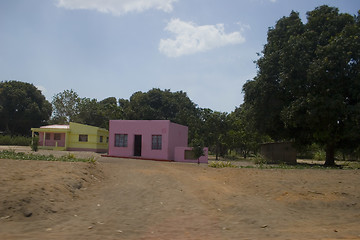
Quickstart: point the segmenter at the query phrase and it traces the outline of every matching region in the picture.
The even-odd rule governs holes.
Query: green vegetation
[[[360,138],[360,73],[359,69],[360,55],[360,15],[354,17],[348,14],[341,14],[337,8],[321,6],[307,13],[307,22],[303,24],[297,12],[291,12],[290,16],[281,18],[274,28],[270,28],[268,32],[268,41],[257,64],[259,69],[257,76],[253,80],[246,83],[243,88],[245,94],[244,101],[244,108],[250,118],[248,120],[254,122],[256,129],[262,133],[270,136],[275,140],[295,140],[298,146],[304,146],[316,143],[326,152],[325,165],[335,166],[335,150],[355,151],[359,146]]]
[[[230,161],[213,161],[208,164],[209,167],[218,168],[224,168],[228,167],[233,168],[237,168],[237,166],[232,164]]]
[[[56,157],[52,155],[47,155],[31,154],[33,153],[28,154],[21,152],[16,152],[12,150],[4,150],[0,152],[0,159],[5,159],[26,160],[30,160],[51,161],[72,162],[84,162],[95,163],[96,161],[94,157],[86,158],[87,159],[80,158],[76,158],[74,154],[69,153],[68,155],[64,155],[59,157]]]
[[[39,138],[40,137],[37,136],[33,137],[32,141],[30,146],[31,146],[32,151],[37,152],[38,150]]]
[[[31,142],[31,138],[29,137],[19,136],[1,135],[0,136],[0,145],[4,145],[21,146],[29,146]]]
[[[52,111],[52,107],[42,94],[33,84],[17,81],[5,81],[0,83],[0,130],[11,135],[28,135],[30,132],[30,128],[34,127],[38,127],[46,122],[50,118]]]
[[[208,165],[209,167],[216,168],[243,168],[264,169],[307,169],[332,170],[341,169],[345,170],[356,169],[360,169],[360,163],[358,162],[345,162],[338,166],[325,166],[318,164],[299,164],[295,165],[279,164],[266,164],[266,162],[258,162],[255,158],[254,161],[256,164],[252,165],[240,166],[235,165],[233,161],[211,161]]]

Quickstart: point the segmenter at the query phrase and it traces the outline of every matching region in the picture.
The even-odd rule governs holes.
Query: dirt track
[[[7,160],[0,159],[0,239],[187,239],[360,239],[360,170],[287,170],[233,169],[229,168],[215,169],[203,165],[120,159],[104,158],[95,166],[84,163],[73,163]]]

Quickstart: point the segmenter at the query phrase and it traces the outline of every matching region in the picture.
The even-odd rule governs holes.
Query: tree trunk
[[[325,166],[335,166],[335,148],[334,144],[328,144],[326,147],[326,155]]]

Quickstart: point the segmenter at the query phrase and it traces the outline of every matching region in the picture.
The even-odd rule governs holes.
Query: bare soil
[[[82,157],[95,156],[98,160],[98,164],[15,160],[0,159],[0,239],[12,240],[20,239],[158,239],[360,239],[360,170],[288,169],[248,169],[230,168],[214,169],[205,165],[110,158],[105,158],[93,153],[75,153]],[[40,151],[41,154],[69,154],[66,152]],[[30,151],[29,148],[12,147],[17,151]],[[0,150],[9,148],[1,146]]]

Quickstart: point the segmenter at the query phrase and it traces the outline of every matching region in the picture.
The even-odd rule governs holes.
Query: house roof
[[[68,129],[71,127],[68,125],[48,125],[46,126],[42,126],[39,128],[46,129]]]

